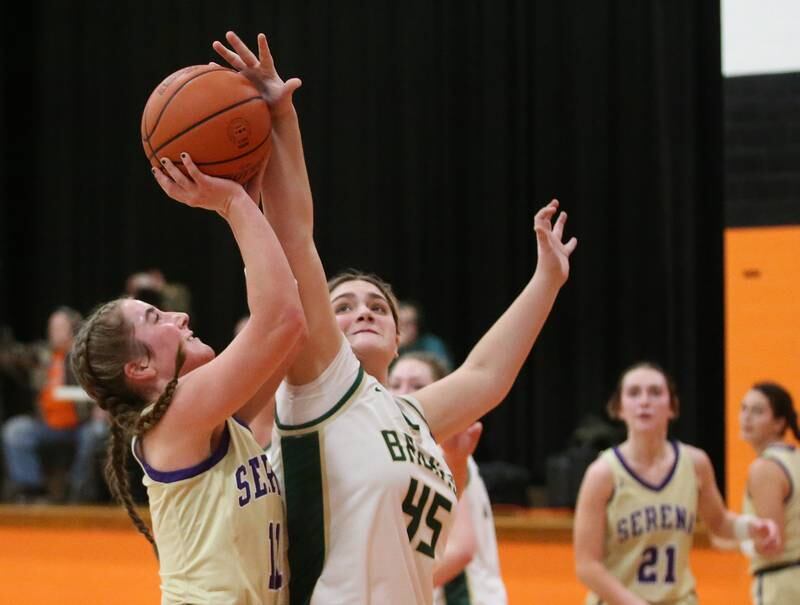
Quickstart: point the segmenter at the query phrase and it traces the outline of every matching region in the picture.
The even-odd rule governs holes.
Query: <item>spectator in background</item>
[[[67,361],[72,345],[73,338],[81,322],[80,313],[68,307],[59,307],[48,317],[47,342],[29,348],[29,355],[16,358],[18,363],[27,365],[36,394],[36,415],[17,415],[5,422],[2,428],[2,446],[13,498],[22,502],[44,500],[47,496],[41,458],[43,446],[65,444],[74,446],[75,453],[69,474],[67,498],[72,502],[94,501],[97,493],[95,466],[97,453],[104,443],[108,432],[108,424],[102,412],[96,410],[78,386],[68,391],[62,387],[76,384]]]
[[[138,272],[129,276],[126,281],[125,294],[131,297],[153,305],[164,310],[188,313],[191,311],[191,294],[184,284],[168,282],[160,269],[154,268],[146,271]]]
[[[425,352],[434,354],[444,362],[448,371],[453,368],[453,361],[447,346],[442,339],[433,334],[424,332],[424,326],[422,310],[416,302],[407,301],[400,301],[398,307],[399,351],[400,355],[412,352]]]

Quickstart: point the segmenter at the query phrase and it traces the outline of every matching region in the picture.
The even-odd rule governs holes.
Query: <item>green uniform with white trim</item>
[[[292,605],[396,605],[431,604],[433,599],[433,570],[435,557],[441,556],[456,500],[453,478],[426,423],[418,402],[411,397],[395,398],[376,380],[364,372],[345,339],[333,363],[314,382],[301,386],[281,385],[278,392],[271,454],[286,497],[289,534],[289,560],[292,571],[290,594]]]
[[[469,481],[462,497],[469,501],[471,520],[476,542],[476,550],[472,559],[461,574],[435,591],[435,601],[437,605],[505,605],[508,601],[501,573],[493,515],[488,492],[479,472],[479,467],[471,456],[468,459]]]
[[[675,456],[672,468],[659,485],[653,485],[635,474],[618,448],[607,449],[599,455],[613,471],[614,491],[606,507],[606,543],[603,563],[607,570],[632,592],[654,605],[696,605],[695,581],[689,568],[688,561],[696,519],[699,488],[694,463],[685,446],[678,442],[671,442]],[[591,592],[586,601],[587,605],[598,605],[603,602]]]
[[[157,471],[146,462],[135,439],[132,445],[137,460],[144,470],[143,484],[147,487],[154,535],[159,551],[159,572],[161,577],[162,605],[284,605],[288,603],[288,568],[286,560],[286,528],[284,507],[279,483],[262,450],[247,427],[230,417],[226,422],[219,445],[208,459],[190,468],[173,471]]]
[[[763,450],[761,457],[771,460],[778,464],[786,475],[790,486],[790,491],[784,502],[784,543],[782,552],[774,556],[765,556],[757,554],[751,559],[750,570],[754,576],[751,588],[751,594],[754,605],[778,605],[800,603],[800,495],[797,491],[800,480],[800,451],[788,444],[772,444]],[[756,515],[749,493],[745,493],[743,512]]]

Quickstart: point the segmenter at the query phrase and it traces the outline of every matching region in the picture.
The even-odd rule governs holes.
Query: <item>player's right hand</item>
[[[242,186],[233,180],[210,176],[201,172],[194,163],[188,153],[182,153],[181,157],[182,163],[188,174],[184,174],[168,157],[160,159],[163,170],[153,169],[153,173],[158,183],[168,196],[175,200],[192,207],[202,208],[215,211],[226,217],[232,201],[235,197],[247,195]]]

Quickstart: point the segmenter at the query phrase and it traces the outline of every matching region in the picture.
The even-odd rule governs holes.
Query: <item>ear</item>
[[[399,357],[400,336],[399,331],[396,331],[395,342],[395,350],[394,359],[400,358]]]
[[[127,362],[124,366],[124,372],[127,379],[132,382],[140,384],[151,380],[156,376],[156,369],[150,365],[149,359],[143,357],[138,359]]]

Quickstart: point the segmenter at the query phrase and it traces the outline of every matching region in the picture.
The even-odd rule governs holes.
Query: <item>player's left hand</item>
[[[536,272],[542,271],[547,277],[556,281],[560,287],[568,278],[570,266],[569,260],[570,256],[577,246],[577,240],[574,236],[565,243],[563,241],[563,234],[567,216],[565,212],[560,213],[553,225],[552,220],[559,208],[559,201],[554,199],[537,212],[534,219],[534,229],[536,234],[538,258]]]
[[[218,41],[213,41],[212,48],[235,69],[247,77],[259,90],[269,106],[273,120],[279,119],[293,110],[292,95],[302,84],[300,78],[294,78],[284,81],[278,74],[265,36],[262,32],[257,37],[258,49],[258,57],[252,52],[236,33],[228,31],[225,36],[233,51]]]

